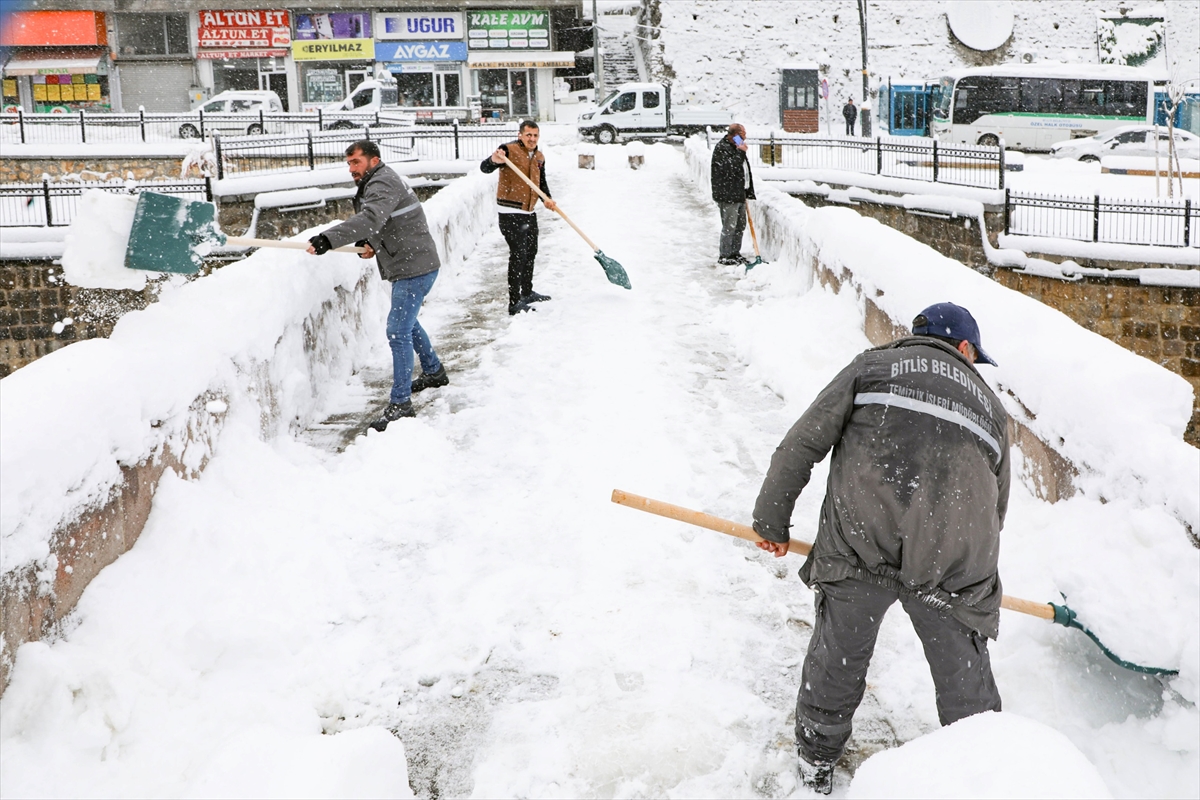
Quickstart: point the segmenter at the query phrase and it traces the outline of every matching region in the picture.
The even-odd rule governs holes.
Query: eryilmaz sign
[[[375,32],[377,40],[462,40],[465,30],[463,12],[441,11],[432,12],[381,12],[376,14]]]

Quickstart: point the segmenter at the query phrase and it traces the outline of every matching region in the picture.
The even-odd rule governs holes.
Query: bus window
[[[1061,113],[1063,97],[1063,82],[1057,79],[1023,78],[1020,81],[1020,111],[1024,113],[1053,114]]]
[[[1105,109],[1107,115],[1116,116],[1136,117],[1140,119],[1145,117],[1148,94],[1147,84],[1143,82],[1121,81],[1105,81]]]
[[[1020,88],[1018,78],[982,76],[972,76],[959,81],[956,93],[953,124],[969,124],[988,114],[1016,112],[1019,106]]]
[[[954,93],[955,83],[953,79],[946,77],[941,79],[939,86],[934,89],[934,116],[939,119],[944,120],[948,120],[950,116],[951,104]]]

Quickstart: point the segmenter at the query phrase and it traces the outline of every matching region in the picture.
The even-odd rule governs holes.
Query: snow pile
[[[1080,470],[1074,485],[1086,497],[1129,504],[1154,521],[1152,531],[1100,529],[1091,541],[1063,539],[1050,543],[1027,542],[1021,546],[1051,564],[1039,600],[1046,602],[1063,592],[1099,636],[1129,661],[1180,669],[1179,690],[1193,700],[1200,696],[1200,612],[1187,598],[1195,595],[1197,575],[1178,570],[1180,558],[1193,565],[1197,556],[1188,539],[1200,532],[1200,460],[1195,449],[1181,440],[1192,410],[1192,388],[1185,379],[1082,328],[1057,311],[998,284],[901,233],[845,208],[814,209],[765,186],[752,208],[766,258],[800,274],[791,279],[801,286],[812,281],[812,266],[820,263],[881,309],[898,329],[907,329],[915,313],[932,303],[949,300],[969,308],[980,324],[984,346],[1001,367],[981,370],[1011,415]],[[710,153],[698,136],[685,144],[693,178],[707,196]],[[1097,549],[1103,544],[1109,554],[1080,567],[1076,555],[1080,548]],[[1136,587],[1117,593],[1112,587],[1130,584],[1129,564],[1139,562]],[[1155,620],[1153,625],[1128,624],[1130,619]],[[1162,615],[1163,608],[1181,609],[1178,615]],[[1020,537],[1005,529],[1011,542]]]
[[[870,798],[886,799],[965,798],[1109,798],[1113,797],[1093,765],[1062,733],[1035,721],[1010,713],[989,712],[969,717],[900,746],[874,755],[860,766],[846,796],[854,800]]]
[[[158,303],[120,319],[109,339],[82,341],[55,352],[4,378],[0,425],[0,552],[6,573],[48,558],[50,533],[88,508],[102,504],[121,479],[121,465],[140,463],[168,449],[194,470],[208,454],[192,437],[197,427],[211,424],[212,413],[194,401],[206,394],[259,405],[264,432],[307,423],[322,407],[330,386],[339,386],[365,362],[382,334],[389,298],[373,262],[347,253],[297,259],[290,251],[262,250],[199,281],[164,288]],[[64,264],[71,281],[114,287],[129,273],[127,288],[138,288],[146,273],[111,266],[123,263],[124,244],[118,241],[119,214],[131,214],[135,197],[97,192],[86,194],[76,235],[69,238]],[[477,174],[446,188],[425,205],[431,228],[445,262],[435,293],[448,289],[490,216],[495,177]]]
[[[123,264],[138,199],[137,195],[90,189],[82,193],[76,215],[66,234],[62,262],[64,276],[69,283],[79,287],[141,290],[146,286],[148,272],[128,269]]]

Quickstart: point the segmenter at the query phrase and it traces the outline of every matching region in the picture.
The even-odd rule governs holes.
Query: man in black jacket
[[[740,253],[743,235],[746,225],[746,200],[755,198],[751,169],[747,158],[746,129],[741,124],[735,123],[729,126],[727,134],[713,149],[711,164],[711,179],[712,197],[719,207],[722,225],[720,238],[718,263],[725,265],[734,265],[747,263]]]
[[[1007,510],[1010,481],[1008,418],[1000,402],[975,369],[975,362],[995,364],[981,347],[978,325],[966,308],[941,302],[922,311],[913,322],[913,335],[862,353],[823,390],[777,448],[754,508],[754,528],[764,540],[758,547],[780,556],[786,554],[792,510],[815,465],[834,451],[816,541],[799,575],[816,592],[814,629],[803,668],[795,718],[801,777],[808,787],[830,793],[833,768],[851,734],[853,715],[865,692],[867,671],[884,613],[899,598],[923,644],[935,686],[939,718],[943,726],[973,714],[1002,708],[990,665],[986,639],[998,636],[1002,588],[998,573],[999,534]]]
[[[377,143],[362,139],[346,149],[347,166],[359,188],[353,202],[356,213],[349,219],[311,238],[308,253],[319,255],[352,242],[365,247],[362,258],[376,257],[381,278],[391,282],[391,305],[386,330],[393,357],[394,381],[389,404],[381,418],[371,423],[371,428],[381,431],[398,418],[415,416],[410,397],[411,393],[448,384],[446,372],[417,318],[420,307],[438,275],[440,260],[420,201],[399,175],[381,161]],[[424,374],[413,382],[414,350],[420,360]]]
[[[848,97],[846,103],[843,107],[842,112],[846,127],[845,131],[845,135],[850,136],[855,136],[855,124],[858,114],[858,110],[852,99]]]

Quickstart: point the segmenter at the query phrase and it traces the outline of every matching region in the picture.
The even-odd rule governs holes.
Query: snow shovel
[[[701,527],[756,543],[764,540],[749,526],[683,507],[614,489],[611,499],[614,503]],[[1000,607],[1044,619],[1069,628],[1076,628],[1088,636],[1111,661],[1126,669],[1158,677],[1170,677],[1178,674],[1178,670],[1143,666],[1121,659],[1100,641],[1094,633],[1078,621],[1076,613],[1064,604],[1040,603],[1004,595]],[[869,579],[895,591],[912,594],[911,590],[903,584],[885,576],[872,575]],[[788,544],[788,552],[806,556],[811,550],[813,545],[793,538]],[[933,596],[917,594],[924,600]]]
[[[125,255],[124,267],[131,269],[182,274],[195,274],[203,265],[203,256],[215,246],[231,245],[253,247],[268,247],[305,250],[310,245],[306,242],[284,241],[227,236],[221,232],[215,218],[215,206],[209,202],[185,200],[174,196],[144,191],[139,195]],[[340,252],[364,252],[362,247],[347,246],[335,249]]]
[[[768,263],[761,256],[749,205],[748,199],[745,201],[748,225],[750,231],[755,254],[754,260],[747,262],[745,266],[747,272],[756,266]]]
[[[624,268],[615,260],[605,255],[560,208],[554,209],[584,240],[593,249],[593,255],[602,267],[609,282],[627,289],[631,289],[628,276]],[[550,200],[530,178],[515,167],[507,157],[502,154],[505,164],[540,196],[543,201]]]

